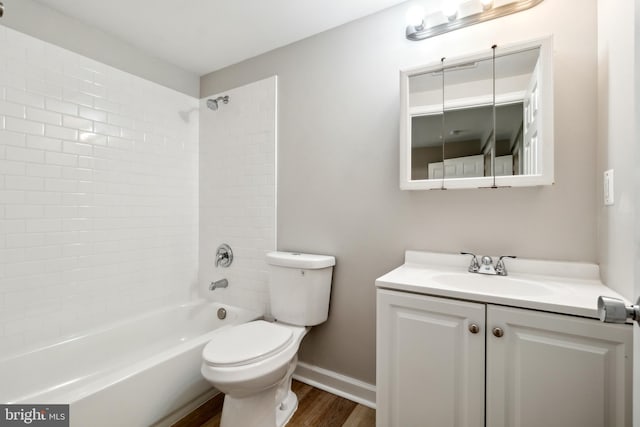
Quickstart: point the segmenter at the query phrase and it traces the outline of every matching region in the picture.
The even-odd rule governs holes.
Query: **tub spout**
[[[227,288],[229,284],[227,279],[221,279],[210,283],[209,289],[210,291],[214,291],[215,289],[222,288]]]

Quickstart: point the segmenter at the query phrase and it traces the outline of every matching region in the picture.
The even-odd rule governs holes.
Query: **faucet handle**
[[[223,243],[217,248],[216,253],[215,266],[218,267],[225,267],[225,268],[230,266],[233,260],[233,253],[231,247],[227,244]]]
[[[464,255],[468,255],[472,256],[472,259],[468,269],[469,272],[476,273],[479,271],[480,267],[477,257],[475,254],[467,252],[460,252],[460,254]]]
[[[518,258],[516,256],[504,255],[505,256],[500,256],[498,261],[496,264],[495,269],[497,274],[500,275],[506,276],[507,272],[506,267],[504,263],[503,258],[510,258],[514,259]]]

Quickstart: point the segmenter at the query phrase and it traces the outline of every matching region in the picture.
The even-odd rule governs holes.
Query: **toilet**
[[[287,423],[297,408],[298,403],[296,395],[291,391],[291,379],[297,363],[297,353],[302,340],[311,327],[327,320],[333,267],[336,259],[332,256],[281,252],[271,252],[266,255],[268,269],[271,312],[276,321],[258,320],[222,329],[212,339],[203,350],[202,375],[216,388],[225,394],[220,427],[281,427]]]

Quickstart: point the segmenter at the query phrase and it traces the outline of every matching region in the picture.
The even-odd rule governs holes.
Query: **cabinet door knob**
[[[504,331],[502,328],[496,327],[492,329],[492,332],[494,336],[499,338],[503,336],[504,335]]]
[[[480,330],[479,324],[473,323],[469,325],[469,331],[474,334],[477,334]]]

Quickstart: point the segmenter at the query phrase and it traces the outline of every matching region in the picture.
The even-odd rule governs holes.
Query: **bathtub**
[[[53,404],[70,404],[71,427],[132,426],[168,425],[215,393],[200,374],[201,351],[218,329],[260,318],[259,313],[216,303],[197,301],[144,314],[74,338],[0,360],[0,402],[8,403]],[[225,320],[219,320],[216,313],[220,307],[228,311]]]

